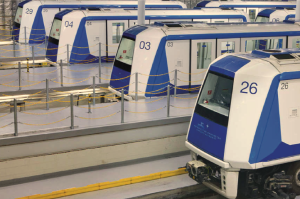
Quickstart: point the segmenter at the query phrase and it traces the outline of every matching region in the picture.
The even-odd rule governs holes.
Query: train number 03
[[[69,22],[70,21],[65,21],[65,27],[71,27],[72,29],[73,25],[73,21]]]
[[[241,89],[240,93],[248,94],[248,87],[249,89],[249,93],[252,94],[256,94],[258,90],[257,89],[258,84],[254,82],[250,84],[248,83],[250,82],[245,81],[240,85],[244,86],[244,85],[246,86],[242,89]]]
[[[151,43],[149,42],[147,42],[141,41],[139,46],[141,50],[142,49],[150,50]]]

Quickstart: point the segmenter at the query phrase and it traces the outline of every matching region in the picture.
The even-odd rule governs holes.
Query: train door
[[[86,54],[86,62],[91,62],[98,59],[95,58],[98,57],[99,57],[99,43],[101,43],[101,57],[102,57],[106,55],[105,50],[106,49],[104,44],[106,43],[105,39],[106,29],[106,25],[104,20],[95,21],[97,20],[93,21],[87,21],[85,26],[88,40],[89,51],[90,55],[88,57]]]
[[[190,77],[191,85],[201,85],[206,72],[210,64],[216,57],[216,50],[215,48],[216,44],[216,40],[214,39],[210,39],[208,40],[192,40],[191,43],[191,62]]]
[[[229,22],[228,18],[224,19],[211,19],[211,23],[225,23]]]
[[[107,50],[106,55],[107,55],[109,60],[107,61],[114,61],[112,60],[116,53],[118,48],[119,43],[121,40],[123,33],[127,28],[128,30],[128,20],[109,20],[111,21],[107,21]]]
[[[240,52],[240,39],[238,38],[234,39],[218,39],[217,42],[217,57],[226,53],[235,53]]]
[[[300,49],[300,36],[292,36],[288,37],[288,48],[296,48]]]
[[[166,47],[165,45],[166,51],[167,59],[170,82],[170,84],[175,84],[174,80],[175,76],[175,72],[171,72],[177,69],[177,86],[181,88],[188,88],[189,84],[189,76],[190,54],[190,41],[188,40],[170,40],[166,42]],[[187,90],[182,90],[178,89],[176,93],[185,93],[183,92]]]
[[[253,50],[261,50],[276,49],[285,48],[286,46],[286,38],[284,37],[255,37],[251,38],[242,38],[241,41],[241,52],[250,52]]]
[[[247,8],[247,14],[248,14],[251,21],[251,22],[255,22],[256,16],[258,12],[256,11],[259,9],[255,8]]]

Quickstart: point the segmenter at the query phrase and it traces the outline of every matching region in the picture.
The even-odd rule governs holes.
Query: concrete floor
[[[87,172],[52,178],[33,182],[10,186],[0,188],[1,199],[8,199],[27,196],[37,194],[42,194],[49,193],[53,191],[76,187],[80,187],[92,184],[110,181],[115,181],[121,179],[130,177],[147,175],[158,172],[170,170],[175,170],[185,165],[191,159],[189,154],[183,156],[166,158],[133,164],[118,166]],[[188,186],[197,184],[185,174],[182,175],[158,180],[141,183],[119,187],[98,191],[66,197],[63,198],[82,199],[88,198],[91,199],[105,199],[110,198],[117,199],[134,197],[157,192]]]

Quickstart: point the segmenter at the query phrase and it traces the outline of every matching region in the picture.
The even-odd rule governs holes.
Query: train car
[[[232,8],[244,11],[248,13],[250,18],[252,22],[254,22],[258,13],[263,9],[270,8],[296,8],[296,1],[200,1],[195,8],[210,7]]]
[[[120,95],[121,88],[124,88],[127,99],[133,99],[137,90],[139,98],[166,95],[167,86],[170,85],[172,95],[174,91],[175,84],[177,89],[177,94],[192,92],[197,92],[202,82],[208,67],[211,62],[221,55],[226,53],[247,52],[257,49],[277,49],[289,47],[295,47],[299,48],[300,34],[298,23],[279,22],[273,23],[215,23],[179,22],[157,23],[153,25],[137,26],[131,28],[124,32],[117,53],[113,66],[109,88],[115,94]],[[137,82],[135,74],[138,74],[138,91],[134,82]]]
[[[278,22],[286,20],[295,20],[295,9],[293,8],[286,8],[284,9],[265,9],[259,12],[257,16],[255,21],[258,22]]]
[[[99,43],[102,43],[101,50],[102,59],[106,61],[113,61],[120,41],[123,33],[125,30],[135,25],[137,21],[137,10],[119,9],[110,9],[88,10],[68,10],[58,13],[55,17],[49,38],[46,55],[48,59],[54,62],[61,60],[66,64],[68,55],[70,63],[85,63],[98,62],[99,54]],[[152,24],[156,21],[171,21],[175,20],[190,21],[217,22],[246,22],[250,20],[247,14],[241,11],[216,8],[205,8],[200,10],[185,10],[181,9],[177,10],[154,10],[150,9],[145,11],[147,24]],[[69,45],[69,55],[66,54],[66,45]]]
[[[30,43],[40,43],[44,42],[45,38],[49,34],[55,14],[66,9],[76,9],[93,7],[94,8],[137,8],[138,4],[138,1],[84,1],[74,1],[76,0],[68,1],[35,1],[27,0],[20,3],[16,11],[13,27],[14,30],[13,33],[15,40],[21,43],[29,42]],[[177,1],[169,1],[147,0],[145,7],[150,8],[173,9],[186,8],[186,5],[181,2]]]
[[[210,64],[202,87],[199,94],[191,120],[185,144],[191,151],[192,160],[186,164],[190,176],[197,181],[204,184],[227,198],[233,199],[237,197],[254,198],[266,197],[273,198],[289,198],[287,193],[296,193],[289,197],[295,199],[295,194],[300,195],[300,137],[299,133],[300,123],[299,113],[300,101],[299,91],[300,87],[300,49],[285,49],[283,50],[257,50],[250,53],[239,53],[223,55]]]

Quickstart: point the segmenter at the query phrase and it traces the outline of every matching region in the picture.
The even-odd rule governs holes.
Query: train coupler
[[[188,162],[186,165],[186,169],[188,172],[190,177],[199,183],[204,183],[202,182],[208,181],[210,180],[209,175],[209,171],[206,165],[202,162],[197,160],[195,160]]]

